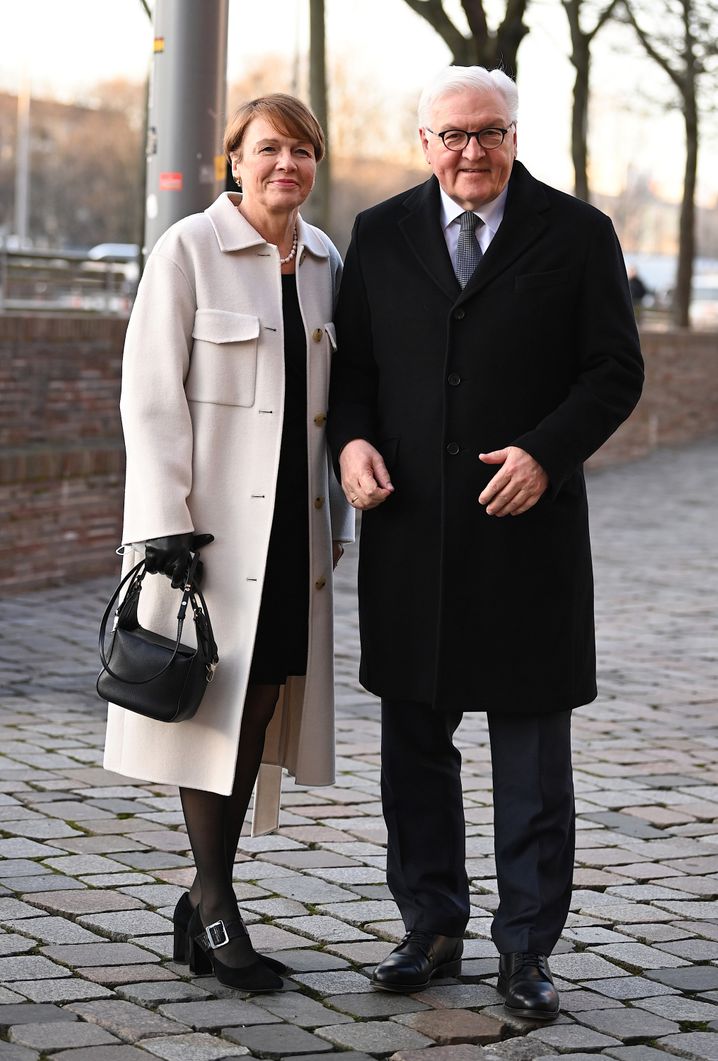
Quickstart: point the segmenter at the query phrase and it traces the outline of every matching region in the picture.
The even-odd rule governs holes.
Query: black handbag
[[[190,718],[195,714],[218,663],[218,655],[206,602],[197,582],[196,571],[200,555],[194,552],[183,588],[177,619],[177,631],[175,641],[143,628],[138,621],[138,607],[143,581],[147,573],[144,559],[131,569],[120,582],[109,601],[100,625],[99,646],[103,668],[97,680],[97,692],[104,699],[149,718],[165,722],[179,722]],[[182,645],[181,637],[188,605],[191,605],[195,624],[197,648]],[[116,600],[128,581],[127,592],[116,610],[111,642],[107,654],[105,648],[107,625]]]

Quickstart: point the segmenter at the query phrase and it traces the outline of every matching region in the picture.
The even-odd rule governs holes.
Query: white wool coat
[[[187,532],[212,533],[216,540],[203,551],[205,594],[221,660],[194,719],[175,724],[155,722],[113,705],[109,705],[104,767],[139,779],[229,794],[233,785],[243,707],[258,618],[272,520],[283,423],[284,377],[282,298],[278,250],[259,235],[236,209],[242,196],[225,192],[203,213],[185,218],[166,231],[148,259],[128,328],[124,354],[121,408],[127,455],[124,527],[125,570],[142,557],[144,540]],[[306,676],[288,678],[268,731],[255,800],[253,832],[267,831],[277,824],[282,767],[304,785],[327,785],[334,781],[332,540],[352,541],[355,517],[332,473],[325,436],[329,371],[335,343],[332,316],[341,261],[327,235],[298,219],[297,288],[307,345],[307,421],[309,488],[306,511],[296,517],[309,519],[310,555],[309,645]],[[164,576],[147,576],[142,593],[140,620],[148,627],[173,636],[178,595]],[[191,621],[182,640],[192,642]]]

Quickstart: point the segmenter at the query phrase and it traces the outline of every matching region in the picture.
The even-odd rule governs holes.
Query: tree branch
[[[498,38],[511,39],[514,44],[514,52],[518,50],[519,45],[524,36],[528,33],[528,28],[522,21],[529,0],[507,0],[505,16],[498,29]]]
[[[527,7],[528,0],[508,0],[504,19],[501,24],[502,28],[515,24],[521,23]]]
[[[455,58],[461,56],[465,51],[467,43],[466,39],[449,18],[443,7],[442,0],[405,0],[409,7],[416,13],[426,20],[439,35],[448,47]]]
[[[623,7],[630,23],[649,57],[666,73],[676,86],[682,96],[685,88],[684,79],[679,70],[674,69],[669,59],[658,50],[642,26],[638,23],[632,5],[628,0],[624,0]]]
[[[471,34],[476,40],[485,41],[489,35],[489,30],[486,16],[482,0],[461,0],[463,9],[465,13]]]
[[[612,16],[619,4],[620,0],[612,0],[600,14],[592,31],[588,35],[590,41],[602,27]]]

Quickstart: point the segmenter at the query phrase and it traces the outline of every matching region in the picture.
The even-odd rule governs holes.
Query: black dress
[[[264,684],[283,684],[289,675],[306,674],[308,638],[309,584],[308,480],[306,411],[306,338],[298,300],[295,275],[282,275],[285,381],[284,419],[273,520],[268,550],[265,576],[249,682]]]

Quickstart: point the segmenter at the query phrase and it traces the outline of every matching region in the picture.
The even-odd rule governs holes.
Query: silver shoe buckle
[[[224,922],[219,920],[206,927],[205,931],[212,949],[217,949],[228,944],[230,941]]]

